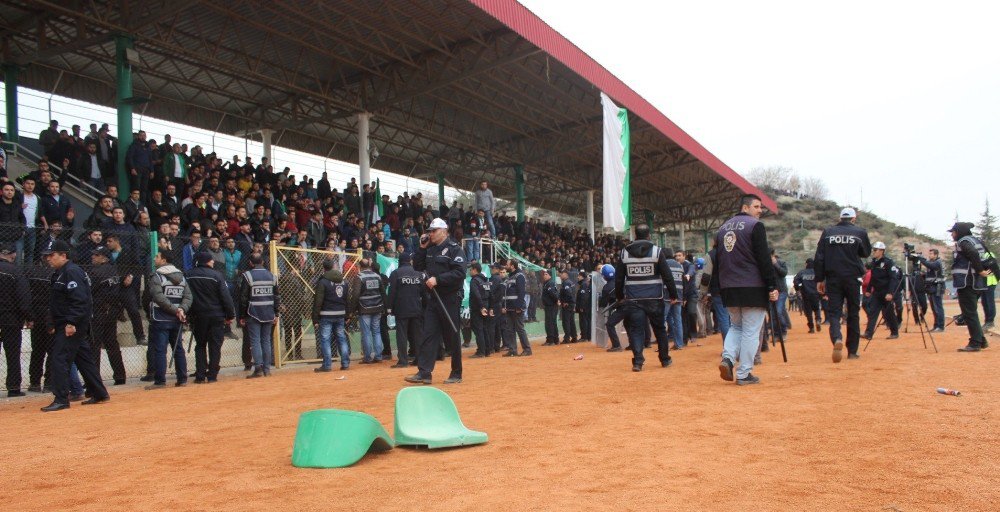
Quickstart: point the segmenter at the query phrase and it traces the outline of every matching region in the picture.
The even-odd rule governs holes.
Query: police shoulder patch
[[[453,260],[460,263],[464,261],[462,257],[460,255]]]
[[[67,289],[74,289],[78,287],[78,283],[75,281],[69,281],[71,282],[67,283]]]

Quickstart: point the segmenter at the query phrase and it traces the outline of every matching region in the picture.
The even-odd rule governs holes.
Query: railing
[[[96,202],[97,198],[103,196],[104,192],[77,177],[51,162],[49,162],[49,167],[64,186],[68,185],[74,188],[80,194],[91,201]],[[7,150],[9,155],[25,159],[31,162],[37,162],[41,160],[41,156],[19,143],[9,142],[4,141],[4,146]]]

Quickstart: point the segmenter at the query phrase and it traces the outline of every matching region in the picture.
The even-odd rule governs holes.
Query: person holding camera
[[[865,296],[870,298],[870,305],[867,312],[868,318],[867,326],[863,337],[871,341],[880,312],[884,317],[886,326],[890,329],[890,336],[886,339],[898,339],[898,322],[893,300],[898,293],[901,280],[901,274],[891,258],[885,256],[886,245],[882,242],[876,242],[872,247],[872,254],[871,277],[868,285],[865,290]],[[857,357],[855,353],[848,358]]]
[[[944,331],[945,317],[943,305],[943,297],[945,285],[943,268],[938,249],[929,249],[930,259],[925,258],[921,255],[917,255],[917,262],[928,269],[924,278],[925,291],[929,301],[934,318],[934,325],[930,332],[935,333]]]
[[[973,222],[956,222],[950,230],[953,239],[956,243],[956,248],[952,271],[953,285],[957,291],[961,312],[969,333],[969,341],[967,346],[957,349],[961,352],[977,352],[988,347],[980,322],[978,312],[979,295],[987,288],[987,278],[998,273],[996,258],[988,257],[989,252],[982,240],[972,235]]]

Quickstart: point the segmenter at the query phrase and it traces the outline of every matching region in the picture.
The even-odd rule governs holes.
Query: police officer
[[[187,363],[182,338],[182,324],[187,323],[187,311],[190,311],[193,300],[192,292],[181,270],[174,266],[170,260],[167,252],[159,251],[154,258],[155,271],[148,279],[147,283],[150,300],[150,345],[153,351],[154,373],[154,383],[145,387],[149,390],[162,389],[166,387],[167,354],[168,346],[172,348],[176,374],[176,387],[185,386],[187,381]]]
[[[355,309],[357,300],[357,290],[351,290],[345,282],[341,271],[335,268],[335,261],[326,258],[323,263],[324,272],[316,283],[312,314],[312,320],[322,356],[322,365],[313,371],[318,372],[332,372],[332,336],[336,333],[341,360],[340,370],[348,370],[350,363],[350,349],[345,330],[347,312]]]
[[[560,272],[560,278],[562,282],[560,289],[559,302],[562,315],[563,338],[562,343],[565,344],[578,342],[577,337],[576,326],[574,318],[576,295],[574,287],[569,277],[569,273],[565,270]]]
[[[626,301],[622,306],[630,346],[633,352],[632,371],[640,372],[644,363],[643,351],[648,324],[652,327],[659,348],[658,355],[662,368],[672,365],[664,323],[663,295],[666,288],[672,303],[678,303],[679,297],[674,280],[667,262],[666,252],[649,240],[650,227],[644,223],[635,227],[636,240],[623,249],[620,256],[621,260],[615,267],[615,289],[616,299],[620,302]]]
[[[422,340],[418,349],[418,372],[405,378],[406,382],[427,384],[431,383],[438,347],[442,338],[451,354],[451,372],[445,384],[462,382],[462,363],[457,328],[460,321],[459,312],[463,296],[466,273],[464,255],[459,245],[449,238],[447,222],[435,217],[429,227],[429,232],[422,236],[414,258],[414,268],[427,274],[425,285],[432,295],[424,312]]]
[[[279,317],[280,298],[273,273],[263,268],[264,259],[262,253],[252,253],[249,259],[252,268],[244,273],[239,285],[237,315],[241,325],[246,327],[251,346],[252,355],[255,366],[254,372],[246,378],[257,378],[270,375],[270,367],[273,361],[273,324]]]
[[[90,283],[86,273],[77,265],[69,261],[70,246],[64,241],[54,240],[41,253],[50,267],[54,269],[51,279],[50,309],[54,332],[51,370],[54,401],[41,409],[46,413],[70,408],[69,391],[70,365],[75,362],[83,377],[91,398],[83,402],[84,405],[99,404],[109,401],[110,397],[101,380],[99,370],[94,361],[88,338],[93,310]]]
[[[945,285],[945,281],[942,263],[937,249],[929,249],[930,259],[920,257],[919,261],[927,270],[924,277],[925,291],[929,301],[934,317],[934,325],[930,332],[935,333],[944,331],[945,319],[945,315],[943,305],[943,297]]]
[[[763,210],[760,198],[752,193],[740,197],[740,212],[721,225],[716,238],[718,250],[715,271],[719,275],[720,291],[732,323],[725,338],[722,359],[719,365],[720,375],[724,380],[735,381],[737,385],[759,384],[760,380],[751,373],[761,341],[760,334],[770,302],[776,302],[779,296],[774,268],[771,258],[764,225],[759,220]],[[739,366],[734,373],[734,364],[738,359]]]
[[[870,304],[867,312],[868,320],[867,326],[863,337],[869,340],[872,338],[880,312],[881,312],[890,331],[890,336],[886,339],[898,339],[898,323],[896,315],[894,298],[898,293],[901,277],[900,272],[891,258],[885,256],[886,245],[880,241],[873,245],[871,276],[868,287],[865,291],[865,296],[870,298]]]
[[[405,368],[409,366],[409,354],[415,353],[415,344],[419,342],[423,329],[423,312],[425,308],[425,290],[423,274],[412,267],[412,254],[404,253],[399,256],[399,266],[389,276],[388,312],[396,317],[397,362],[392,368]]]
[[[504,278],[506,272],[502,264],[498,262],[494,262],[491,266],[490,289],[491,298],[490,303],[491,305],[490,316],[492,320],[493,331],[490,337],[494,353],[500,352],[501,348],[502,338],[506,323],[506,319],[502,312],[503,304],[503,297],[505,293]]]
[[[22,375],[21,366],[21,329],[26,325],[30,326],[29,306],[32,302],[27,280],[21,268],[15,265],[16,249],[13,244],[5,243],[0,246],[0,345],[6,356],[6,385],[9,397],[25,396],[21,389]]]
[[[843,357],[844,340],[841,334],[840,320],[846,300],[847,308],[847,345],[848,353],[857,356],[860,336],[860,288],[861,280],[865,273],[865,267],[862,260],[869,257],[872,250],[867,230],[856,226],[857,214],[853,208],[848,207],[841,210],[839,223],[824,230],[819,240],[814,260],[814,268],[818,294],[828,297],[827,320],[830,324],[830,338],[833,345],[832,361],[839,364]]]
[[[957,350],[964,352],[977,352],[989,346],[984,336],[978,313],[979,294],[987,288],[987,278],[997,272],[995,259],[987,257],[988,251],[981,239],[972,235],[973,222],[956,222],[950,230],[953,239],[956,243],[952,273],[953,285],[957,291],[960,308],[969,333],[968,345]]]
[[[673,350],[680,350],[684,347],[685,343],[683,324],[683,301],[684,293],[685,273],[683,265],[680,260],[684,257],[683,252],[676,251],[673,258],[668,258],[666,262],[671,272],[672,277],[677,296],[682,301],[674,302],[669,301],[664,304],[666,324],[669,325],[669,333],[674,341]]]
[[[586,271],[581,268],[577,275],[578,287],[577,286],[575,309],[579,316],[580,332],[580,341],[590,341],[591,331],[591,319],[592,291],[591,282]]]
[[[624,314],[621,308],[616,305],[617,301],[615,291],[615,270],[613,265],[606,264],[601,267],[601,275],[606,281],[601,291],[598,302],[599,308],[607,308],[608,313],[607,317],[606,326],[607,335],[611,342],[611,347],[607,349],[607,352],[623,352],[617,330],[617,326],[624,318]]]
[[[487,357],[493,353],[491,336],[493,329],[490,312],[492,308],[491,299],[491,286],[489,281],[483,273],[481,263],[474,262],[469,265],[469,271],[471,276],[470,287],[470,322],[476,338],[477,349],[472,358],[478,358]]]
[[[359,275],[360,291],[358,306],[358,316],[361,324],[363,359],[361,364],[370,364],[382,362],[383,352],[381,333],[381,316],[385,309],[385,292],[380,276],[372,270],[372,263],[370,259],[364,258],[358,263],[361,270]]]
[[[806,268],[797,273],[793,280],[793,287],[798,292],[801,303],[801,309],[805,314],[809,329],[809,333],[820,332],[822,319],[820,315],[820,298],[817,289],[815,271],[813,267],[813,258],[807,258],[806,263]]]
[[[29,320],[31,347],[31,354],[29,362],[29,383],[28,392],[49,392],[51,388],[51,367],[52,361],[51,352],[54,332],[49,311],[51,285],[50,281],[51,273],[47,268],[41,265],[28,265],[27,270],[27,278],[32,299]]]
[[[223,275],[220,271],[214,269],[215,261],[211,253],[207,251],[201,251],[195,255],[196,266],[184,273],[193,298],[192,307],[189,316],[195,340],[195,384],[211,383],[217,381],[221,360],[221,351],[225,326],[229,325],[235,317],[235,308]]]
[[[511,258],[507,263],[508,276],[505,282],[504,302],[502,311],[506,318],[505,328],[503,332],[504,342],[509,351],[501,357],[531,356],[532,352],[524,325],[524,313],[526,306],[526,292],[527,280],[518,263]],[[522,352],[518,354],[517,343],[520,338]]]
[[[110,365],[113,371],[114,385],[123,385],[126,381],[126,373],[117,337],[117,326],[118,318],[123,309],[122,300],[123,289],[121,286],[120,277],[114,266],[110,264],[111,252],[107,247],[99,246],[92,250],[91,255],[92,265],[88,272],[92,285],[94,305],[93,328],[93,339],[92,343],[96,365],[100,368],[102,346],[107,352]]]
[[[557,345],[559,342],[559,336],[557,320],[558,314],[559,290],[554,281],[550,271],[546,270],[542,274],[543,283],[542,288],[541,298],[545,316],[545,323],[546,341],[543,345]]]

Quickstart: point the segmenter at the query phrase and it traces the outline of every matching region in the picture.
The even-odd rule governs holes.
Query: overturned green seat
[[[394,437],[397,445],[426,446],[431,449],[487,443],[488,438],[487,433],[474,431],[465,427],[460,418],[454,402],[446,393],[436,388],[426,387],[410,387],[401,389],[396,398],[395,407]]]
[[[332,409],[322,409],[305,412],[300,416],[293,447],[292,462],[294,467],[328,468],[349,466],[360,460],[369,450],[382,451],[390,450],[394,445],[393,441],[382,425],[372,416],[360,412]]]

